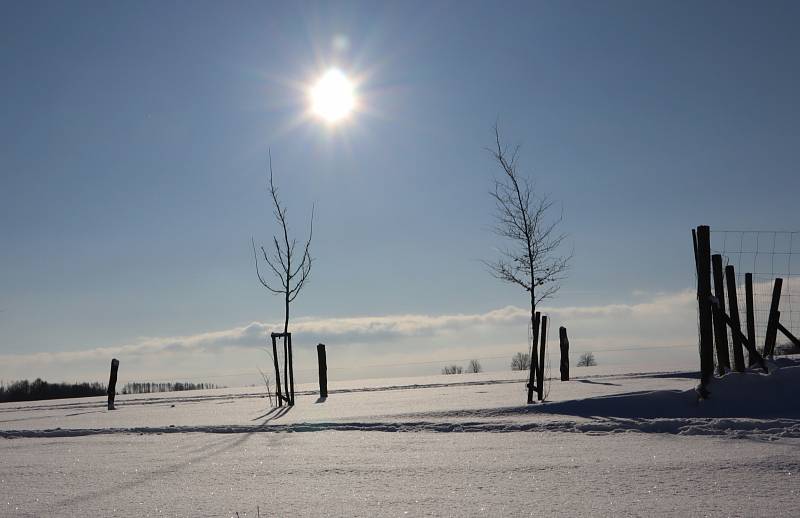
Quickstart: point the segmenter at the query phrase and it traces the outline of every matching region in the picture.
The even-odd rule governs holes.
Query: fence
[[[752,273],[756,344],[762,347],[765,342],[774,281],[777,277],[783,279],[780,301],[780,323],[796,336],[800,336],[800,232],[756,230],[752,231],[734,230],[710,230],[711,254],[721,254],[723,261],[723,266],[734,265],[736,276],[737,297],[739,301],[745,301],[745,272]],[[778,344],[788,343],[784,336],[778,335]],[[728,329],[728,343],[733,344],[730,328]]]

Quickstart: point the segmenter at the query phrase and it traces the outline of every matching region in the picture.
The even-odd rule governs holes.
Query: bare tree
[[[463,370],[464,369],[460,366],[453,364],[451,365],[445,366],[442,370],[442,374],[446,375],[461,374],[462,374]]]
[[[269,160],[269,190],[273,207],[273,214],[280,227],[279,235],[273,235],[271,251],[268,253],[264,246],[260,246],[261,254],[273,277],[269,282],[263,277],[259,268],[259,258],[254,241],[251,237],[257,276],[261,284],[272,293],[283,297],[285,313],[283,333],[288,333],[290,313],[290,305],[296,298],[309,279],[313,260],[310,250],[313,233],[314,208],[312,204],[309,233],[301,252],[297,250],[297,240],[289,237],[289,226],[287,220],[287,209],[280,201],[274,181],[270,151]],[[287,397],[291,398],[289,404],[293,405],[293,380],[290,396],[289,377],[292,367],[289,360],[291,353],[290,341],[284,335],[284,383]],[[281,404],[279,364],[275,361],[278,406]]]
[[[524,352],[518,352],[512,357],[511,364],[511,370],[516,371],[528,370],[530,367],[530,353]]]
[[[586,352],[581,354],[576,364],[577,367],[590,366],[596,366],[597,362],[593,353],[591,352]]]
[[[473,359],[469,361],[466,371],[469,373],[478,373],[482,372],[482,366],[478,360],[477,359]]]
[[[289,228],[286,215],[288,210],[281,204],[273,178],[272,160],[270,152],[269,161],[270,176],[269,181],[269,191],[273,206],[273,214],[280,226],[280,234],[273,236],[272,248],[269,254],[263,245],[260,249],[264,261],[273,275],[276,279],[270,282],[264,279],[259,268],[259,259],[254,239],[251,239],[254,255],[257,276],[262,285],[274,294],[283,296],[284,301],[285,314],[284,325],[284,333],[288,332],[290,305],[296,298],[306,283],[310,275],[313,260],[310,253],[310,249],[313,233],[314,209],[312,205],[309,233],[300,255],[296,254],[296,240],[289,237]]]
[[[494,181],[494,188],[490,193],[496,205],[494,232],[499,236],[509,241],[508,247],[500,250],[499,259],[484,262],[493,276],[502,281],[520,286],[528,292],[531,311],[531,324],[534,331],[531,355],[533,377],[538,369],[538,331],[535,321],[536,306],[541,301],[554,295],[558,290],[567,270],[572,254],[559,255],[558,251],[566,236],[558,231],[563,215],[550,219],[550,213],[553,203],[546,195],[536,193],[535,186],[529,179],[518,172],[518,158],[519,146],[510,149],[502,144],[499,129],[495,126],[495,145],[489,150],[503,172]],[[538,399],[543,400],[543,380],[530,379],[530,383],[537,386]]]

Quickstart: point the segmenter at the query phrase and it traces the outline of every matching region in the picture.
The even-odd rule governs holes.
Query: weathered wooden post
[[[328,394],[327,385],[327,373],[326,350],[324,344],[320,343],[317,347],[319,375],[320,398],[327,398]]]
[[[753,292],[752,273],[745,273],[746,318],[747,336],[751,345],[755,346],[756,340],[755,328],[754,311]],[[758,360],[748,352],[748,366],[753,366]]]
[[[115,400],[117,378],[119,363],[118,359],[112,359],[111,364],[110,376],[109,381],[107,392],[108,400],[108,410],[115,410],[114,400]]]
[[[537,391],[538,395],[538,400],[542,401],[544,398],[545,366],[546,333],[547,327],[547,316],[541,316],[540,341],[538,375],[538,387]]]
[[[696,228],[696,248],[697,252],[696,263],[698,281],[697,286],[698,312],[699,317],[701,378],[700,393],[701,397],[707,397],[708,393],[707,387],[713,375],[713,330],[711,302],[711,272],[710,264],[711,260],[710,247],[710,230],[708,226],[703,225]]]
[[[540,321],[540,312],[535,312],[534,318],[532,324],[532,344],[530,352],[529,380],[527,386],[527,404],[533,404],[533,395],[536,385],[537,370],[535,354],[538,337],[538,333]]]
[[[782,278],[776,278],[774,282],[772,297],[767,325],[764,350],[763,355],[771,358],[774,354],[774,349],[777,336],[777,324],[779,320],[779,306],[782,287]]]
[[[733,328],[741,333],[741,328],[738,305],[735,272],[733,265],[727,265],[725,270],[727,285],[728,305]],[[743,345],[740,339],[740,335],[735,332],[732,332],[734,363],[734,369],[738,372],[743,372],[745,368],[744,361]]]
[[[721,314],[726,312],[725,306],[723,277],[722,258],[720,254],[714,254],[712,257],[712,263],[714,287],[714,295],[717,301],[712,308],[714,333],[714,339],[716,348],[718,368],[719,375],[724,374],[726,369],[731,369],[727,336],[726,324]]]
[[[566,328],[562,326],[559,328],[560,350],[560,365],[561,381],[569,381],[569,342]]]
[[[283,405],[280,372],[277,351],[277,346],[276,339],[279,333],[271,333],[271,339],[272,343],[273,355],[274,366],[276,378],[276,395],[277,399],[278,407],[282,407]]]

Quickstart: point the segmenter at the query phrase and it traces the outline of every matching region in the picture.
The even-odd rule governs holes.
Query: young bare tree
[[[494,232],[510,242],[507,247],[499,251],[497,260],[485,262],[492,275],[498,279],[521,287],[528,292],[531,311],[531,325],[533,329],[533,344],[531,354],[531,378],[529,382],[528,403],[532,403],[532,388],[536,387],[539,401],[543,399],[544,381],[535,379],[538,368],[538,331],[535,320],[536,307],[539,302],[554,295],[558,290],[568,268],[572,254],[559,255],[558,251],[566,236],[557,230],[563,216],[549,217],[553,203],[546,195],[536,193],[534,184],[518,171],[518,146],[511,150],[502,144],[499,129],[495,126],[495,145],[489,150],[502,172],[494,181],[494,188],[490,193],[496,205]]]
[[[284,333],[288,332],[290,305],[297,297],[309,278],[313,259],[310,253],[310,247],[313,234],[314,206],[312,206],[309,234],[301,253],[296,255],[296,239],[289,237],[289,228],[286,215],[288,210],[282,205],[278,196],[278,191],[274,183],[271,156],[270,152],[269,161],[269,191],[273,206],[273,213],[280,227],[280,236],[273,235],[273,246],[269,254],[263,245],[259,247],[264,261],[273,275],[277,279],[270,282],[266,281],[259,270],[259,258],[254,241],[251,237],[257,276],[261,284],[274,294],[283,296],[284,301],[285,316],[284,323]]]
[[[288,333],[290,313],[290,305],[296,298],[309,279],[313,260],[310,249],[313,233],[314,208],[312,204],[309,233],[304,246],[298,251],[296,239],[290,237],[289,226],[287,220],[287,209],[280,201],[277,189],[274,182],[272,164],[270,151],[269,160],[269,190],[273,207],[273,214],[279,225],[280,229],[278,235],[273,235],[272,247],[269,254],[264,246],[260,246],[261,255],[274,279],[268,282],[261,273],[259,266],[259,255],[253,238],[251,238],[257,276],[261,284],[272,293],[283,297],[284,305],[284,324],[283,333]],[[284,374],[290,369],[288,358],[291,354],[287,346],[287,340],[284,336]],[[276,383],[280,384],[280,375],[276,372]],[[280,396],[280,387],[276,387],[278,394]],[[275,361],[276,371],[279,365]],[[285,375],[284,383],[287,384]],[[278,402],[280,406],[280,397]]]

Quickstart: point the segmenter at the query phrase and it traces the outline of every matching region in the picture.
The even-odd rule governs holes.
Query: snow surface
[[[319,401],[313,385],[298,386],[297,405],[290,409],[270,409],[262,389],[251,388],[117,396],[118,411],[106,411],[104,398],[1,404],[0,409],[0,516],[234,516],[255,516],[258,505],[262,516],[523,516],[528,515],[659,516],[795,516],[798,503],[797,473],[800,469],[800,361],[784,360],[765,374],[755,371],[715,378],[709,399],[697,400],[695,372],[629,373],[594,367],[574,369],[572,382],[550,381],[548,403],[525,406],[525,374],[511,372],[333,383],[326,401]]]

